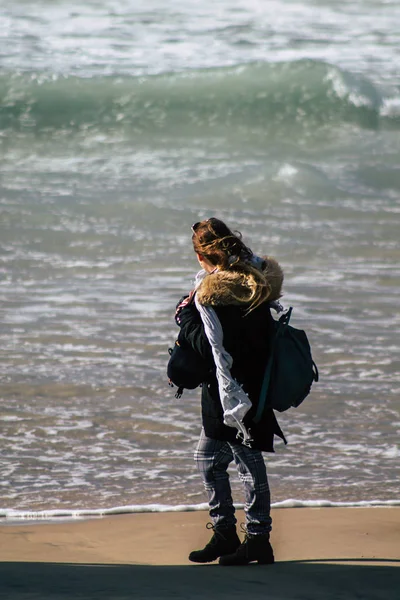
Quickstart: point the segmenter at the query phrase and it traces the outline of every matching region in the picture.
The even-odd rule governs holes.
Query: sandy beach
[[[400,507],[387,508],[323,508],[275,509],[272,514],[274,527],[272,541],[277,562],[274,566],[221,567],[216,563],[209,565],[194,565],[187,560],[188,551],[202,546],[210,538],[205,526],[208,519],[207,512],[147,513],[115,516],[90,520],[42,524],[28,522],[0,526],[0,588],[4,599],[107,598],[111,599],[136,598],[234,598],[239,597],[285,599],[365,599],[399,600],[400,593]],[[243,521],[243,513],[238,511],[238,522]]]

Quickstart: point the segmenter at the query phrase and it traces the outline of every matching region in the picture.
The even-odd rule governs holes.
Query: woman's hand
[[[186,307],[190,305],[193,301],[195,293],[195,290],[192,290],[189,294],[188,296],[184,296],[179,302],[176,308],[175,316],[175,320],[178,325],[180,325],[180,320],[179,316],[181,311]]]

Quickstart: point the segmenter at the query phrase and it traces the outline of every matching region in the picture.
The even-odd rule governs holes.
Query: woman
[[[221,565],[240,565],[255,561],[264,565],[275,562],[269,539],[271,527],[269,486],[262,451],[273,452],[274,435],[284,438],[272,409],[267,409],[261,421],[256,424],[251,420],[256,410],[273,331],[273,321],[270,310],[270,303],[280,298],[283,275],[279,266],[273,259],[256,257],[242,241],[240,233],[231,231],[220,219],[211,218],[195,224],[192,228],[193,247],[202,270],[195,291],[181,301],[177,308],[176,320],[181,329],[177,341],[182,345],[189,344],[208,365],[211,371],[208,381],[203,383],[201,397],[203,427],[195,456],[208,495],[213,536],[205,548],[191,552],[189,559],[194,562],[205,563],[219,559]],[[223,349],[231,358],[230,377],[239,384],[247,397],[250,408],[242,421],[248,436],[246,440],[238,428],[224,424],[224,409],[221,403],[220,382],[217,376],[213,351],[202,318],[202,307],[213,308],[223,331]],[[236,521],[227,468],[234,459],[245,491],[246,536],[244,542],[240,542],[236,530]]]

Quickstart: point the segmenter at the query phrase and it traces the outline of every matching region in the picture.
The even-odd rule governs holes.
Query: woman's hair
[[[220,270],[227,270],[234,271],[240,274],[243,285],[234,300],[248,304],[247,314],[263,302],[269,299],[271,292],[271,285],[262,272],[250,263],[254,253],[243,242],[240,232],[230,230],[224,222],[215,217],[195,223],[192,227],[192,241],[195,252],[206,258],[216,267]],[[235,292],[233,288],[230,295],[235,296]],[[264,260],[262,268],[267,264]]]
[[[252,251],[242,242],[242,236],[240,232],[236,231],[231,231],[224,222],[214,217],[193,224],[192,229],[193,233],[192,238],[193,245],[195,252],[203,256],[207,259],[214,265],[224,270],[229,268],[242,261],[249,261],[253,255]]]

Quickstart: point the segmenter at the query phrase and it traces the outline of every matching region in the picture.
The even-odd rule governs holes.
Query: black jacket
[[[260,423],[256,424],[251,420],[256,411],[266,364],[269,354],[271,337],[273,330],[272,317],[268,303],[264,303],[248,313],[248,306],[232,305],[213,306],[220,320],[223,330],[224,337],[223,341],[224,347],[232,356],[233,362],[231,373],[235,380],[239,382],[252,402],[252,407],[243,421],[254,440],[252,447],[264,451],[273,452],[274,434],[285,440],[272,409],[267,409]],[[187,342],[210,367],[211,373],[207,382],[203,382],[201,396],[202,420],[205,433],[209,438],[238,443],[237,430],[223,424],[223,411],[220,400],[214,362],[210,345],[206,336],[200,315],[194,303],[191,302],[180,311],[177,321],[180,327],[178,341],[183,345]]]

